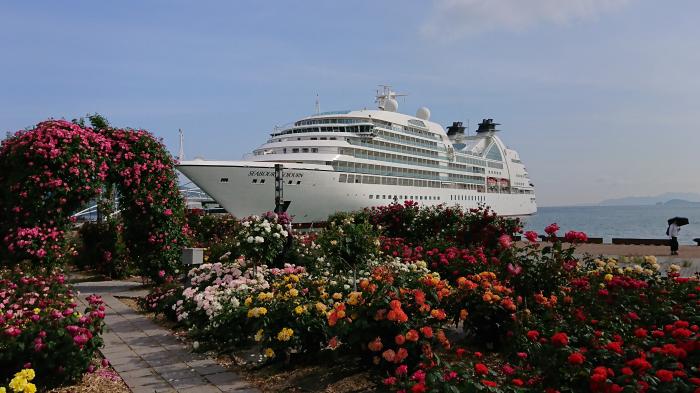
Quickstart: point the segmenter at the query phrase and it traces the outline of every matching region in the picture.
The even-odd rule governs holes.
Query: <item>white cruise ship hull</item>
[[[425,206],[444,204],[449,206],[458,205],[466,209],[475,208],[482,205],[488,206],[501,216],[521,216],[535,214],[536,202],[533,194],[484,193],[471,190],[339,182],[342,172],[334,171],[332,166],[307,164],[283,163],[284,189],[283,199],[290,202],[287,211],[296,223],[324,222],[330,214],[342,211],[355,211],[366,207],[386,205],[394,201],[413,200]],[[273,210],[275,206],[275,191],[274,162],[238,161],[195,161],[182,161],[178,169],[234,216],[243,217]]]

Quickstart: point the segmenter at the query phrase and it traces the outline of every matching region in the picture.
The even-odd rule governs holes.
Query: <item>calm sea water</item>
[[[545,226],[556,222],[560,227],[562,236],[566,231],[573,230],[582,231],[591,237],[602,237],[605,242],[610,242],[612,237],[647,238],[666,238],[667,219],[675,216],[688,217],[690,224],[682,227],[679,236],[679,244],[694,244],[692,238],[700,238],[700,208],[696,207],[653,206],[596,206],[574,207],[539,207],[536,215],[524,218],[526,230],[534,230],[543,235]]]

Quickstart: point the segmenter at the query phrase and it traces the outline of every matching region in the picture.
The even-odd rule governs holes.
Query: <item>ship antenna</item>
[[[183,131],[179,128],[179,146],[178,161],[183,161],[185,157],[184,152],[184,135]]]
[[[315,109],[315,113],[316,115],[320,114],[320,101],[319,96],[320,95],[316,94]]]

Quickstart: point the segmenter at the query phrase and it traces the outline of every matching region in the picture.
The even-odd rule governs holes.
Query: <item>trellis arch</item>
[[[40,123],[31,129],[17,132],[3,141],[0,147],[0,242],[0,263],[7,265],[29,260],[42,265],[57,265],[65,255],[65,235],[71,224],[71,214],[99,195],[106,184],[113,184],[120,191],[124,237],[131,258],[142,273],[156,280],[160,278],[159,272],[174,273],[177,268],[181,248],[185,245],[187,228],[184,221],[184,202],[178,190],[173,159],[160,141],[146,130],[108,128],[97,130],[63,120],[49,120]]]

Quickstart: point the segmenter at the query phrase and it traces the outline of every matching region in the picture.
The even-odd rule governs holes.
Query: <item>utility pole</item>
[[[275,164],[275,206],[274,213],[280,213],[284,211],[283,202],[284,199],[283,194],[284,181],[283,176],[283,164]]]

